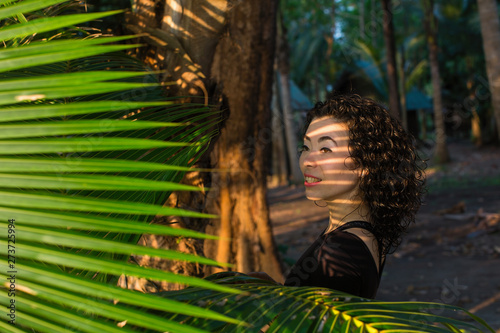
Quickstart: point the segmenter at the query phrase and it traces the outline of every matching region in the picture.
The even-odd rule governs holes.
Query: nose
[[[302,164],[304,168],[313,168],[317,165],[316,156],[315,156],[316,154],[310,152],[302,156]]]

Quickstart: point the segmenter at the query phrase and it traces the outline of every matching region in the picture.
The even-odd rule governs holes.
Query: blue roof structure
[[[421,109],[426,110],[432,110],[433,106],[432,99],[428,96],[423,93],[419,90],[417,88],[413,87],[406,95],[406,109],[409,110],[417,110]]]
[[[313,106],[309,99],[307,97],[300,89],[295,83],[293,80],[289,80],[292,109],[296,110],[300,110],[311,109]]]

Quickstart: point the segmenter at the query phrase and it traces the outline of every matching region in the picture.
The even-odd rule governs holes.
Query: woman
[[[401,241],[401,236],[414,219],[421,202],[423,190],[423,174],[411,135],[407,134],[399,123],[390,116],[387,110],[372,100],[355,95],[347,96],[335,96],[323,103],[319,103],[308,112],[305,127],[304,143],[300,155],[300,166],[304,175],[307,199],[316,201],[324,201],[329,210],[329,225],[319,237],[294,265],[285,282],[289,286],[311,286],[326,287],[366,298],[374,298],[378,288],[386,254],[393,252]]]

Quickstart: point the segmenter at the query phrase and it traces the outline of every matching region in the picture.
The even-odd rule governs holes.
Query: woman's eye
[[[321,148],[320,151],[324,153],[331,152],[333,151],[329,148],[325,147]]]
[[[308,151],[309,149],[309,147],[305,145],[302,145],[298,150],[299,153],[301,153],[305,151]]]

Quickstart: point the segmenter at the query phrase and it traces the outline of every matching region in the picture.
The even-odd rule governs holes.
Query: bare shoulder
[[[344,231],[355,235],[359,237],[366,245],[370,251],[372,255],[378,270],[379,270],[379,255],[378,244],[377,240],[373,234],[369,231],[365,229],[361,228],[351,228]]]

